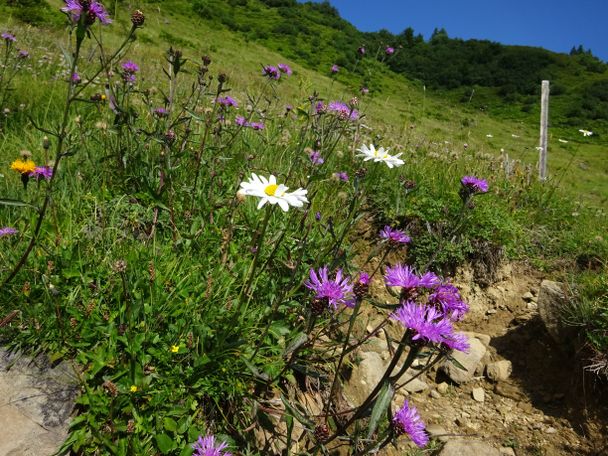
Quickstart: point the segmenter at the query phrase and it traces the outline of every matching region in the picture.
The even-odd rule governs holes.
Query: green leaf
[[[29,207],[34,209],[38,212],[39,211],[38,207],[20,200],[10,199],[4,198],[0,198],[0,204],[2,205],[20,207]]]
[[[172,450],[176,448],[176,444],[168,435],[163,433],[164,434],[158,434],[155,436],[158,448],[164,454],[168,454]]]
[[[380,392],[373,409],[371,415],[368,431],[367,438],[370,439],[373,434],[376,430],[378,426],[380,419],[384,413],[390,405],[394,394],[394,389],[390,382],[387,381]]]
[[[449,356],[448,354],[447,359],[458,368],[465,371],[467,370],[467,368],[463,366],[460,362],[450,355]]]
[[[165,430],[172,432],[176,432],[178,426],[176,421],[171,418],[167,417],[165,417],[163,421],[163,423]]]

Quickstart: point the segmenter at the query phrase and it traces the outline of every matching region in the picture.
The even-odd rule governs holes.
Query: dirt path
[[[461,435],[471,440],[479,439],[499,450],[501,454],[540,456],[577,455],[608,455],[608,404],[606,397],[601,398],[593,391],[584,391],[581,366],[572,361],[572,354],[562,353],[547,332],[537,310],[536,298],[542,277],[523,265],[509,265],[499,270],[498,281],[484,289],[472,284],[472,271],[465,270],[458,277],[456,282],[471,308],[460,329],[488,336],[479,338],[487,344],[487,351],[473,381],[460,385],[452,384],[441,371],[431,372],[425,380],[430,388],[409,397],[418,407],[434,434],[449,434],[441,440],[449,440]],[[508,359],[512,364],[512,374],[504,381],[492,382],[484,374],[483,364]],[[476,399],[472,396],[476,388]]]

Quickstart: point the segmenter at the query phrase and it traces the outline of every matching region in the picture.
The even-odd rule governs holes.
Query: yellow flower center
[[[271,184],[267,186],[266,187],[264,190],[265,194],[266,194],[269,196],[274,196],[276,191],[279,186],[276,184]]]

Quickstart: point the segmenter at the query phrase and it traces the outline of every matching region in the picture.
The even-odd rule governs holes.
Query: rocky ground
[[[74,405],[74,400],[80,388],[72,370],[66,362],[53,367],[42,356],[35,359],[10,353],[0,347],[0,456],[42,456],[54,454],[67,437],[68,425]]]
[[[523,265],[507,265],[499,271],[496,282],[484,289],[474,284],[472,271],[462,270],[456,282],[464,297],[471,304],[471,311],[459,329],[466,331],[472,348],[468,354],[458,354],[457,359],[467,370],[462,370],[448,363],[411,382],[397,396],[395,406],[401,405],[406,396],[417,406],[428,425],[429,432],[445,443],[440,456],[545,455],[608,455],[608,406],[597,397],[594,391],[584,389],[581,369],[560,339],[567,336],[557,323],[551,308],[563,297],[557,283],[545,281]],[[368,391],[388,361],[386,341],[375,337],[362,351],[345,392],[354,402]],[[403,454],[403,449],[388,449],[386,455]]]

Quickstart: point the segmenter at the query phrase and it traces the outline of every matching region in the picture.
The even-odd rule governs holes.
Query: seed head
[[[131,21],[134,27],[141,27],[143,26],[145,21],[145,17],[144,13],[140,10],[134,10],[131,16]]]

